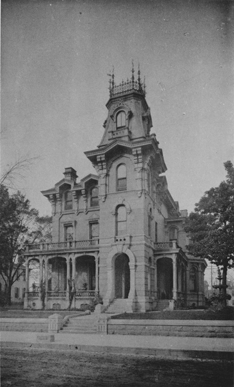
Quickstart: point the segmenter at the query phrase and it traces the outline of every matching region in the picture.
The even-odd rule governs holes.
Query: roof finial
[[[112,88],[114,88],[114,67],[113,65],[112,72]]]
[[[144,85],[143,83],[144,90],[144,94],[146,94],[146,88],[145,75],[144,77]]]
[[[132,82],[134,82],[134,62],[132,59]]]
[[[109,91],[111,95],[111,83],[112,75],[110,70],[110,73],[106,74],[109,76]]]
[[[138,79],[139,89],[141,87],[141,83],[140,70],[140,65],[138,62]]]

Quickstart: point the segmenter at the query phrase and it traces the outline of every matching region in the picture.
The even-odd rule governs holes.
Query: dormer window
[[[127,189],[127,182],[126,169],[126,165],[124,164],[120,164],[117,168],[117,191],[122,191]]]
[[[69,210],[73,208],[72,193],[71,191],[67,191],[65,194],[65,210]]]
[[[116,120],[116,125],[117,129],[118,129],[122,128],[126,126],[126,116],[124,111],[120,111],[117,115]]]
[[[91,207],[95,207],[99,205],[99,198],[98,191],[98,187],[95,187],[91,189],[90,194],[91,192],[90,205]]]

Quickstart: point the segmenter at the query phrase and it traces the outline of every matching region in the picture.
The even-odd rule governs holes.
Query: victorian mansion
[[[69,307],[78,309],[92,304],[94,299],[101,301],[103,312],[142,312],[159,309],[160,304],[174,308],[204,305],[204,272],[206,265],[205,261],[188,255],[186,248],[189,242],[184,227],[187,211],[179,209],[178,202],[174,201],[169,191],[165,173],[167,169],[161,149],[155,135],[150,133],[152,125],[150,109],[145,98],[145,87],[138,72],[136,77],[132,68],[132,78],[126,82],[116,85],[112,74],[109,90],[110,94],[107,104],[107,117],[104,123],[104,133],[98,148],[84,153],[96,169],[96,174],[90,174],[79,180],[73,167],[65,168],[64,178],[49,189],[42,192],[52,205],[53,233],[52,242],[28,246],[26,254],[26,276],[27,286],[24,303],[26,308],[65,309]],[[38,272],[34,281],[30,278],[36,266]]]

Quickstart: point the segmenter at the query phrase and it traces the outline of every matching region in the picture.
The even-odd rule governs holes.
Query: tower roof
[[[125,81],[122,80],[122,82],[118,84],[115,83],[114,67],[111,74],[108,74],[110,78],[109,81],[109,92],[110,98],[112,98],[118,96],[118,97],[126,94],[130,92],[134,91],[144,96],[146,95],[146,89],[145,82],[146,81],[142,82],[141,77],[140,66],[138,65],[137,77],[135,77],[135,73],[134,64],[132,61],[132,74],[130,80],[129,78]]]

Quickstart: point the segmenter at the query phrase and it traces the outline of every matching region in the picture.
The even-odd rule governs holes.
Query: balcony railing
[[[99,245],[99,239],[90,239],[90,240],[70,241],[61,242],[53,243],[43,243],[37,244],[27,245],[27,252],[32,251],[36,251],[40,250],[44,251],[53,250],[76,249],[81,249],[90,247],[94,247]]]
[[[164,250],[177,249],[178,247],[177,243],[174,239],[173,241],[167,242],[163,242],[155,243],[155,249],[158,250]]]
[[[121,84],[112,86],[110,89],[110,97],[112,97],[114,95],[120,94],[133,90],[135,90],[145,95],[145,87],[138,81],[130,80],[126,82],[122,82]]]

